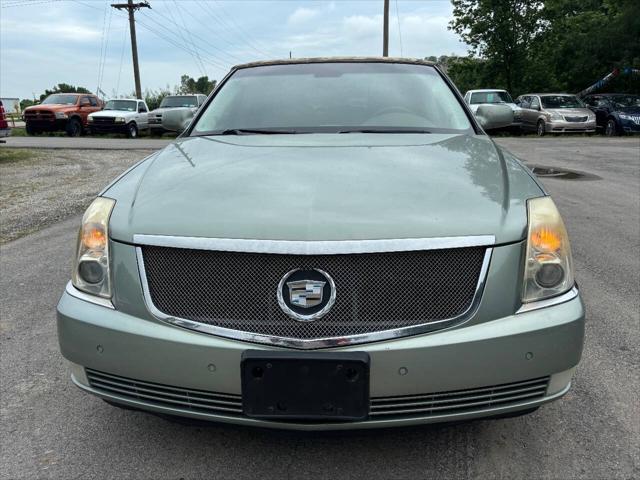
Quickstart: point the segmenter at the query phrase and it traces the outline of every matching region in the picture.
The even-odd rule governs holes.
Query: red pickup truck
[[[25,108],[24,115],[27,134],[32,135],[47,131],[64,131],[70,136],[78,136],[82,134],[87,125],[88,114],[101,110],[103,106],[101,100],[96,96],[92,94],[64,93],[57,93],[48,96],[41,104]]]

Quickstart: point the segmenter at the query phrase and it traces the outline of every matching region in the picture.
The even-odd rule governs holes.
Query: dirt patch
[[[130,166],[154,152],[147,150],[42,150],[11,149],[0,147],[0,244],[4,243],[57,222],[72,215],[81,213],[98,193],[111,181]]]

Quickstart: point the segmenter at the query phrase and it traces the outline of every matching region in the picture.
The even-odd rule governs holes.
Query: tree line
[[[475,88],[505,88],[514,96],[529,92],[578,92],[592,84],[615,68],[640,67],[640,0],[452,0],[454,18],[448,27],[470,46],[469,56],[426,57],[442,64],[454,82],[462,92]],[[622,75],[605,87],[605,91],[640,92],[640,78]]]

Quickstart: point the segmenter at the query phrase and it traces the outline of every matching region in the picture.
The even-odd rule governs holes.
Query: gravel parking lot
[[[559,205],[571,237],[577,278],[587,306],[587,329],[584,355],[570,393],[560,401],[545,406],[532,415],[516,418],[382,431],[323,433],[278,432],[212,424],[181,425],[149,414],[115,409],[71,386],[64,361],[58,351],[55,329],[55,305],[69,277],[69,266],[79,219],[77,214],[63,221],[57,220],[79,211],[108,180],[147,152],[42,151],[22,164],[0,161],[2,224],[13,224],[8,235],[50,226],[2,245],[0,252],[0,377],[2,385],[0,404],[0,478],[250,478],[360,478],[364,479],[471,478],[623,479],[640,478],[640,349],[640,138],[533,138],[498,138],[500,143],[531,165],[571,169],[579,175],[542,177],[543,182]],[[42,222],[28,220],[31,216],[48,219]],[[26,165],[31,173],[19,175]]]
[[[2,205],[2,220],[0,228],[0,244],[56,222],[83,211],[99,191],[105,186],[109,179],[114,178],[127,168],[152,152],[151,150],[56,150],[6,149],[0,146],[0,205]]]

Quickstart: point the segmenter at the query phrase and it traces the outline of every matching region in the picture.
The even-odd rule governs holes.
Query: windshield
[[[41,104],[54,104],[71,105],[75,105],[78,97],[77,95],[54,94],[47,97]]]
[[[473,133],[471,124],[455,95],[436,70],[432,66],[395,63],[355,63],[318,63],[273,65],[241,69],[235,72],[221,88],[195,125],[192,134],[197,135],[228,133],[263,133],[258,130],[267,130],[271,133],[370,132],[428,132]]]
[[[513,103],[513,100],[509,93],[505,91],[496,91],[492,92],[481,92],[471,93],[470,104],[483,104],[490,103],[488,104],[503,103]]]
[[[121,100],[109,100],[105,105],[104,110],[113,110],[134,112],[136,109],[137,101]]]
[[[625,96],[619,95],[621,96],[615,96],[611,98],[612,103],[618,108],[632,107],[636,107],[640,106],[640,96],[634,95],[629,95]]]
[[[195,96],[170,96],[164,98],[160,104],[160,108],[166,108],[189,107],[197,107],[197,101]]]
[[[586,108],[583,102],[575,96],[571,95],[554,95],[550,96],[541,96],[541,99],[543,107],[549,109],[576,108]]]

